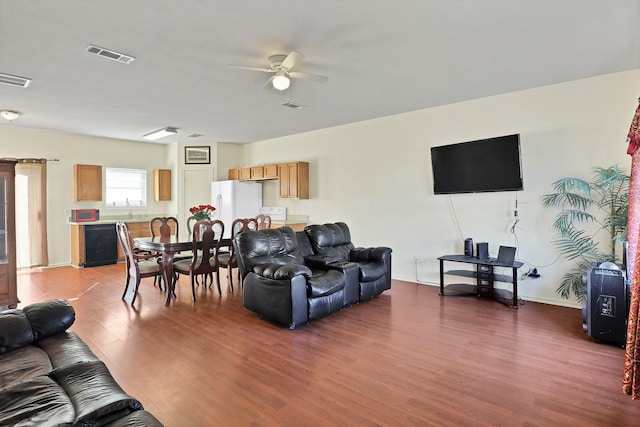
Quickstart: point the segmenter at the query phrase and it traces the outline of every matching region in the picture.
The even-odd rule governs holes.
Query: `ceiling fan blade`
[[[305,55],[299,52],[293,51],[289,53],[289,54],[283,61],[281,65],[283,68],[290,69],[292,68],[305,57]]]
[[[321,83],[324,83],[328,81],[328,77],[326,76],[308,73],[300,72],[290,72],[288,73],[291,77],[296,78],[310,80]]]
[[[274,71],[270,68],[265,68],[246,66],[230,64],[229,67],[234,68],[249,70],[255,71],[268,72],[272,72]]]

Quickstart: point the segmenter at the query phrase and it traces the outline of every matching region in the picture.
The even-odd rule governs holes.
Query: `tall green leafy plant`
[[[569,177],[559,179],[553,183],[554,192],[543,196],[543,205],[547,207],[559,209],[553,228],[556,234],[556,239],[553,243],[563,257],[576,262],[573,268],[564,275],[556,291],[564,298],[569,298],[572,293],[581,301],[584,297],[584,288],[582,277],[586,270],[600,262],[610,261],[614,262],[619,260],[616,253],[617,243],[626,240],[629,184],[630,178],[616,165],[608,168],[594,167],[592,181]],[[587,226],[587,223],[596,224],[595,231],[593,226]],[[601,242],[606,243],[606,248],[601,248]],[[606,231],[606,238],[600,235]]]

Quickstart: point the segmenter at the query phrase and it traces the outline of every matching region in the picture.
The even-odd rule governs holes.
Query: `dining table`
[[[135,248],[144,251],[154,252],[160,254],[160,260],[163,271],[163,276],[166,286],[165,306],[170,305],[172,297],[175,297],[175,279],[173,269],[174,260],[175,256],[181,252],[192,251],[194,242],[190,239],[186,240],[181,240],[176,235],[165,237],[158,236],[152,237],[139,237],[133,239]],[[230,238],[222,238],[220,247],[230,246],[232,243]],[[198,249],[202,246],[195,243]]]

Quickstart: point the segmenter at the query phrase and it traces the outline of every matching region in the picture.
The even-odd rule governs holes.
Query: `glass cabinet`
[[[16,161],[0,159],[0,309],[3,307],[15,308],[19,301],[17,297],[16,278],[16,256],[15,233],[15,167]]]

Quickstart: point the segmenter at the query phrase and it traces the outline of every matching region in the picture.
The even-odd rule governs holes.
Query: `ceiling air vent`
[[[89,45],[86,50],[91,53],[102,57],[108,59],[112,60],[126,64],[129,64],[135,60],[134,57],[117,52],[103,48],[93,45]]]
[[[288,101],[281,104],[282,105],[289,108],[296,109],[298,109],[305,108],[301,105]]]
[[[188,136],[188,137],[193,138],[195,138],[203,136],[202,134],[193,133],[189,135]]]
[[[8,85],[21,87],[25,88],[29,86],[31,79],[7,74],[0,73],[0,83],[6,84]]]

